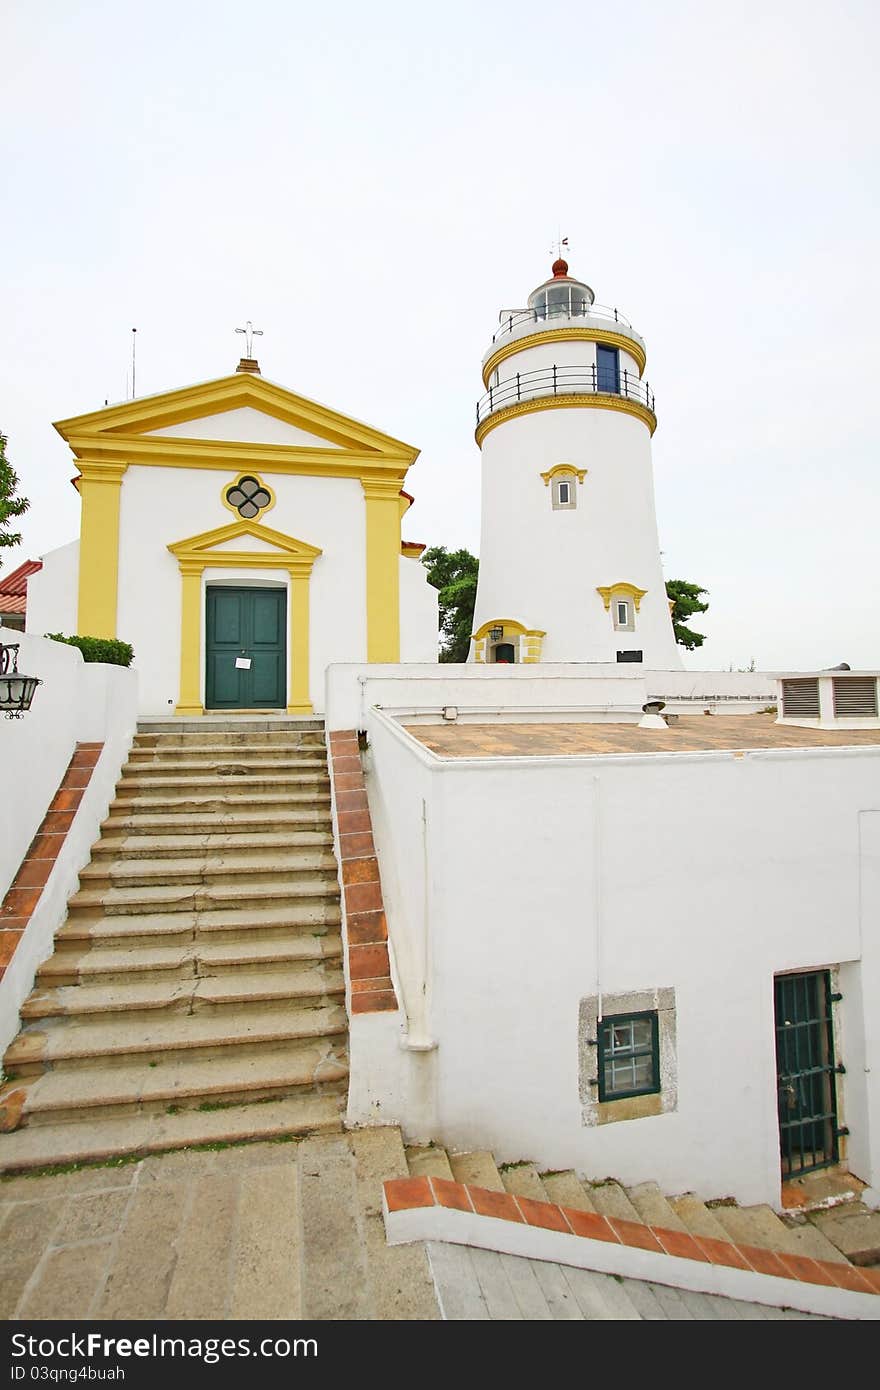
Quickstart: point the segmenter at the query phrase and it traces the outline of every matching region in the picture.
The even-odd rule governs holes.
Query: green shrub
[[[130,666],[134,655],[132,645],[116,639],[108,639],[85,636],[68,636],[58,633],[48,633],[44,636],[50,639],[68,644],[79,649],[85,662],[113,664],[125,667]]]

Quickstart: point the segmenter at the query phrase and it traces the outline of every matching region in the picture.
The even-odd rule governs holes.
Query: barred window
[[[242,519],[252,519],[272,501],[268,491],[255,477],[245,475],[227,490],[225,495],[227,503],[237,510]]]
[[[598,1024],[598,1057],[599,1100],[603,1101],[659,1092],[660,1084],[658,1031],[658,1015],[655,1011],[606,1017]]]

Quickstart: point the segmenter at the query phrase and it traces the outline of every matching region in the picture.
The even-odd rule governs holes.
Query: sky
[[[652,443],[659,529],[666,577],[695,580],[709,591],[705,647],[685,660],[696,669],[809,669],[847,661],[855,668],[880,667],[875,329],[880,318],[877,59],[880,6],[859,0],[786,0],[558,2],[550,9],[518,1],[301,4],[300,0],[159,0],[137,7],[93,0],[6,0],[0,11],[3,80],[0,335],[0,425],[29,507],[20,548],[0,552],[4,572],[77,536],[79,515],[72,457],[51,423],[128,396],[132,326],[137,328],[138,396],[230,373],[242,352],[234,327],[254,321],[263,375],[421,448],[406,485],[418,500],[405,519],[406,538],[479,551],[480,463],[472,432],[482,359],[502,308],[518,306],[548,274],[556,234],[569,237],[571,272],[592,285],[598,302],[619,307],[645,338],[659,424]]]

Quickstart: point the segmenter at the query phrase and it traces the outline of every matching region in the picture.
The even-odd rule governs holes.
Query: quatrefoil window
[[[267,488],[256,478],[250,475],[244,475],[225,492],[225,499],[228,505],[237,511],[243,519],[252,519],[272,503],[272,497]]]

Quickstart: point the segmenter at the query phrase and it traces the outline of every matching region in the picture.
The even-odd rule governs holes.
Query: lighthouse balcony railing
[[[655,414],[654,394],[648,383],[626,369],[615,372],[596,364],[581,364],[570,366],[555,365],[527,373],[518,373],[492,386],[478,402],[476,408],[476,421],[478,425],[494,412],[527,400],[545,397],[589,394],[621,396],[639,403]]]
[[[574,302],[568,305],[519,310],[502,310],[499,316],[499,326],[492,338],[493,345],[503,338],[534,325],[543,326],[557,323],[560,319],[597,320],[601,326],[613,328],[643,345],[644,341],[624,315],[615,307],[594,304],[587,304],[585,300],[580,306]]]

